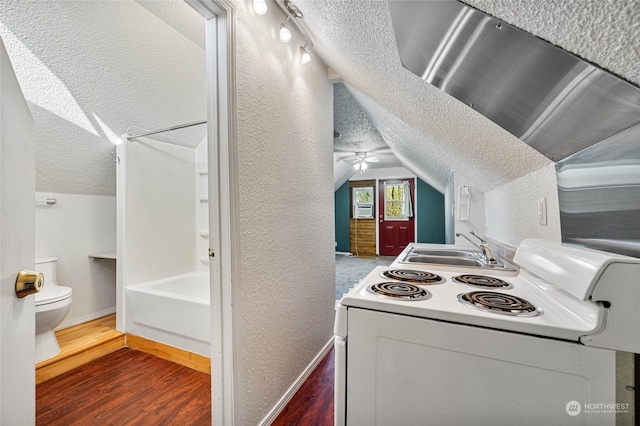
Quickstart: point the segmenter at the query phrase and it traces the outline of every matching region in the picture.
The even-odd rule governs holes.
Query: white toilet
[[[53,257],[36,259],[36,271],[43,273],[45,278],[43,287],[41,291],[35,294],[36,328],[36,363],[43,361],[56,355],[60,352],[60,348],[53,330],[62,322],[68,313],[72,302],[72,290],[70,287],[60,286],[57,283],[57,258]]]

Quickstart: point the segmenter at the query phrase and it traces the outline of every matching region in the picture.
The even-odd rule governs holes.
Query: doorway
[[[398,256],[408,244],[415,241],[415,219],[413,211],[415,203],[415,178],[410,179],[396,179],[380,180],[378,184],[379,198],[378,209],[379,223],[378,227],[379,247],[379,254],[383,256]]]
[[[141,110],[139,121],[143,122],[153,116],[161,115],[165,110],[170,110],[170,115],[176,108],[154,108],[161,102],[155,102],[148,108],[141,108],[140,93],[146,96],[158,93],[165,97],[170,87],[186,93],[184,85],[176,84],[158,85],[158,90],[144,90],[151,86],[152,77],[161,74],[157,71],[170,67],[148,67],[139,72],[123,71],[118,67],[103,66],[103,64],[112,65],[106,59],[108,49],[84,48],[91,42],[89,38],[82,37],[82,43],[60,43],[70,55],[63,55],[63,64],[47,67],[47,60],[60,55],[39,55],[40,51],[36,49],[30,49],[21,40],[42,40],[32,28],[22,32],[5,28],[4,24],[10,23],[19,29],[20,20],[25,14],[5,14],[3,8],[2,23],[3,40],[9,37],[12,41],[6,45],[28,55],[16,55],[17,69],[22,71],[27,77],[35,76],[33,88],[44,81],[47,90],[40,90],[42,97],[34,96],[29,106],[35,113],[37,125],[43,123],[37,119],[44,117],[65,137],[68,133],[77,136],[73,138],[61,138],[60,150],[52,143],[47,143],[47,147],[56,147],[54,154],[69,146],[83,146],[78,152],[87,153],[87,158],[61,155],[63,159],[74,158],[73,164],[80,164],[85,167],[73,167],[74,171],[87,169],[90,176],[99,176],[100,169],[91,160],[99,158],[95,163],[101,166],[106,163],[105,169],[111,169],[112,158],[109,154],[113,147],[108,146],[100,152],[98,143],[120,143],[121,126],[124,121],[118,114],[126,115],[129,111],[125,108],[109,108],[109,103],[99,104],[97,96],[93,96],[91,91],[82,89],[84,84],[92,81],[93,74],[88,73],[80,74],[76,70],[84,70],[74,60],[91,70],[104,70],[106,75],[114,77],[100,80],[99,93],[109,93],[116,98],[124,99],[116,89],[121,89],[131,95],[127,99],[132,110]],[[208,136],[216,152],[212,157],[222,165],[214,179],[216,191],[224,193],[220,197],[220,205],[212,206],[211,210],[216,212],[212,219],[223,232],[218,232],[209,247],[216,249],[216,261],[207,261],[207,267],[212,266],[212,288],[230,295],[229,288],[224,287],[232,280],[226,279],[222,285],[219,276],[230,273],[230,250],[224,250],[228,244],[228,218],[238,216],[229,213],[229,187],[229,155],[233,155],[233,149],[229,149],[229,127],[233,128],[230,122],[227,105],[231,103],[227,94],[235,91],[228,88],[234,86],[229,77],[233,77],[232,64],[227,59],[232,53],[233,32],[228,27],[233,25],[233,3],[221,0],[222,6],[212,0],[203,0],[199,2],[203,8],[197,8],[194,0],[188,0],[208,22],[207,53],[207,66],[211,65],[212,72],[207,79],[207,84],[211,90],[207,104],[207,118],[211,123],[216,122],[216,128],[212,124],[208,130]],[[11,374],[3,375],[3,381],[9,388],[3,386],[2,391],[3,423],[33,423],[26,414],[33,411],[34,398],[33,385],[33,364],[26,361],[30,358],[28,348],[35,346],[29,343],[29,336],[35,335],[27,329],[33,325],[33,309],[24,301],[14,301],[15,295],[6,291],[5,296],[11,296],[11,306],[16,305],[20,314],[25,314],[25,319],[12,313],[3,301],[3,318],[20,319],[16,327],[9,321],[3,321],[1,325],[3,330],[8,330],[3,336],[3,354],[7,355],[3,365],[11,370]],[[14,200],[11,204],[5,199],[3,205],[12,206],[3,216],[3,224],[9,224],[8,220],[14,218],[14,212],[19,212],[22,218],[33,217],[34,200],[33,173],[33,147],[26,136],[17,137],[15,130],[27,131],[28,126],[18,119],[18,114],[23,112],[22,103],[17,106],[12,105],[8,112],[2,111],[8,119],[3,121],[3,149],[4,157],[11,158],[10,167],[3,167],[3,176],[19,178],[26,187],[25,191],[20,191],[20,185],[13,185],[13,179],[3,179],[3,184],[8,184],[11,190],[9,201]],[[22,226],[3,226],[3,238],[9,237],[8,228],[21,236],[11,241],[10,246],[24,258],[14,265],[9,265],[7,256],[3,256],[3,270],[9,271],[18,267],[32,269],[34,256],[33,241],[33,218],[30,226],[22,230]],[[149,2],[119,2],[118,7],[131,7],[135,12],[150,17],[143,22],[150,24],[154,30],[145,32],[154,36],[160,30],[172,28],[179,30],[180,25],[174,26],[167,22],[161,22],[149,14],[157,14],[157,18],[179,15],[163,12],[159,3]],[[230,359],[231,343],[226,333],[220,332],[213,338],[217,342],[225,341],[224,350],[212,350],[213,364],[224,369],[225,374],[213,373],[219,382],[225,381],[225,386],[230,386],[233,377],[229,375],[229,362],[218,362],[221,358]],[[46,24],[52,16],[61,16],[70,21],[80,21],[90,34],[99,33],[101,28],[90,25],[90,21],[76,18],[79,12],[98,15],[94,7],[73,7],[73,13],[64,13],[64,2],[58,9],[59,15],[48,13],[35,14]],[[144,63],[139,56],[145,56],[142,44],[124,43],[130,50],[113,48],[117,55],[125,55],[127,59],[126,64],[134,67]],[[109,37],[96,37],[106,45],[118,46],[113,42],[116,33],[123,37],[145,29],[140,21],[139,25],[127,26],[125,31],[106,32]],[[7,65],[9,61],[2,46],[2,95],[9,94],[8,88],[17,90],[17,85],[7,85],[9,74]],[[70,182],[67,187],[73,189],[72,184],[80,182],[79,187],[92,189],[90,179],[82,180],[82,173],[72,174],[63,176]],[[212,292],[212,300],[226,307],[215,312],[229,316],[231,303],[227,303],[225,296]],[[110,17],[106,25],[111,26],[119,16],[128,16],[127,25],[133,18],[130,13],[118,13],[117,9]],[[94,252],[86,250],[81,250],[80,264],[100,265],[88,260],[87,255]],[[162,44],[156,56],[164,60],[166,51],[175,51]],[[217,418],[218,414],[222,416],[222,410],[218,410],[213,423],[228,424],[228,419],[223,417]],[[65,166],[71,163],[64,161],[55,162],[56,156],[44,155],[40,157],[52,158],[51,164]],[[64,209],[65,212],[80,212],[88,215],[94,210],[84,209]],[[8,134],[18,146],[11,145],[11,151],[4,140]],[[96,179],[99,188],[109,185],[110,180]],[[214,402],[227,401],[219,393],[214,391]],[[64,78],[64,74],[68,69],[72,75],[74,71],[80,78]],[[181,58],[198,49],[179,50]],[[72,54],[68,45],[81,50],[82,55]],[[86,228],[78,225],[69,232],[72,238],[76,230]],[[82,299],[78,297],[76,306],[86,307],[89,303],[81,303]],[[122,297],[112,288],[107,288],[115,294],[109,300]],[[137,76],[144,80],[142,84],[135,82],[133,76]],[[117,81],[112,91],[107,84],[112,81]],[[189,44],[190,37],[176,38]],[[25,90],[26,95],[37,93],[37,90]],[[92,300],[106,300],[106,297],[86,298]],[[13,347],[14,339],[10,336],[20,337],[15,341],[17,350]],[[74,280],[74,282],[85,283],[92,280]],[[201,119],[203,114],[196,114],[193,119]],[[46,25],[35,25],[34,27],[44,28],[51,27]],[[211,321],[221,327],[219,319]],[[64,204],[60,203],[56,206],[61,211]],[[74,297],[82,293],[74,290]],[[92,61],[100,66],[91,67]],[[115,218],[111,216],[108,220],[115,222]],[[185,3],[173,3],[178,7]],[[33,45],[42,47],[39,41]],[[198,106],[206,106],[203,100]],[[24,107],[24,110],[28,116],[28,107]],[[62,96],[53,97],[53,92]],[[108,4],[116,9],[115,3]],[[107,209],[98,209],[102,213]],[[102,312],[96,309],[90,312]],[[230,327],[231,321],[225,321]],[[203,86],[199,93],[205,91]],[[14,99],[18,96],[11,93]],[[8,370],[3,368],[3,374]],[[20,198],[16,195],[20,192]]]
[[[239,219],[238,205],[233,188],[236,178],[237,151],[235,145],[235,133],[236,123],[234,94],[236,90],[235,77],[235,7],[232,2],[224,0],[185,0],[206,19],[207,122],[208,160],[208,195],[210,199],[208,213],[210,234],[208,253],[210,276],[211,336],[211,377],[211,396],[212,424],[234,424],[234,366],[233,362],[234,348],[233,330],[234,316],[234,295],[231,282],[238,282],[237,268],[232,268],[239,260],[239,250],[232,237],[239,228]]]

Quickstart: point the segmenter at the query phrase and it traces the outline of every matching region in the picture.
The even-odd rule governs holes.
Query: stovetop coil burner
[[[460,283],[482,287],[509,289],[514,287],[511,284],[505,281],[498,278],[479,275],[468,274],[464,275],[458,275],[452,279]]]
[[[458,295],[458,300],[464,304],[487,312],[491,312],[501,314],[519,316],[537,316],[543,313],[542,309],[536,307],[527,300],[511,295],[496,292],[482,291],[477,291]]]
[[[404,300],[410,301],[425,300],[431,297],[431,293],[412,284],[400,282],[382,282],[369,286],[368,291],[374,294]]]
[[[406,269],[390,269],[392,270],[387,270],[381,273],[382,277],[400,281],[423,285],[430,284],[436,284],[445,282],[444,278],[431,272]]]

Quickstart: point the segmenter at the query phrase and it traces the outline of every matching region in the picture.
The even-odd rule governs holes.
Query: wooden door
[[[0,425],[35,425],[35,296],[32,294],[20,299],[15,295],[15,283],[18,272],[22,269],[33,270],[35,261],[35,149],[33,121],[4,46],[0,39],[0,337]]]
[[[412,211],[415,207],[415,179],[405,179],[379,180],[379,254],[387,256],[398,256],[408,244],[415,241],[415,218]],[[405,190],[405,182],[409,182],[409,195]],[[407,198],[411,201],[410,205],[406,204]]]

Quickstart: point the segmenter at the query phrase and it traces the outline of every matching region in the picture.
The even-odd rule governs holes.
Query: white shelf
[[[207,231],[201,231],[200,233],[199,231],[199,235],[203,238],[209,238],[209,232]]]
[[[116,253],[115,251],[112,251],[108,252],[104,252],[89,254],[88,257],[94,260],[97,259],[109,259],[116,260]]]

